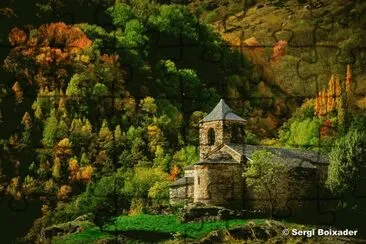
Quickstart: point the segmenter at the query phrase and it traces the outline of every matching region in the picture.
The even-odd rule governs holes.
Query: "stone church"
[[[204,118],[200,122],[199,126],[200,158],[199,162],[188,166],[184,169],[184,177],[180,178],[170,185],[170,204],[202,203],[209,205],[223,206],[233,208],[242,208],[246,207],[245,200],[254,198],[245,186],[245,180],[243,173],[252,154],[256,150],[261,149],[265,149],[270,151],[278,157],[285,158],[287,163],[292,165],[295,170],[291,175],[292,180],[289,181],[293,191],[296,192],[296,187],[300,187],[308,189],[306,193],[309,198],[313,194],[317,194],[314,190],[317,186],[320,172],[326,170],[328,162],[327,159],[317,154],[308,151],[247,145],[244,143],[245,135],[244,129],[245,129],[246,120],[235,114],[222,98],[212,111]]]

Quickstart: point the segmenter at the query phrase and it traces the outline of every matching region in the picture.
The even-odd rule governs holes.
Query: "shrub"
[[[327,187],[334,193],[340,194],[355,190],[358,187],[363,176],[366,171],[366,151],[365,147],[366,143],[366,135],[365,131],[352,128],[345,136],[340,138],[337,142],[335,146],[332,150],[329,156],[330,160],[330,164],[328,170],[328,178],[326,182]]]

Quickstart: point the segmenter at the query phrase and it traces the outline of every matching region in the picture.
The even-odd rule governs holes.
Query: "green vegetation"
[[[223,228],[223,222],[211,222],[198,231],[199,223],[179,224],[174,216],[157,216],[143,215],[171,212],[168,202],[168,185],[183,174],[183,168],[199,160],[198,123],[222,97],[236,112],[247,120],[246,143],[296,147],[331,152],[328,185],[333,192],[348,193],[359,185],[352,180],[361,180],[364,167],[364,124],[347,126],[365,107],[364,96],[366,89],[363,53],[355,49],[365,43],[364,29],[366,4],[361,1],[326,1],[326,5],[308,10],[308,1],[298,0],[195,0],[186,5],[176,4],[162,4],[168,1],[123,0],[117,1],[106,0],[76,1],[55,0],[18,2],[20,8],[37,12],[37,20],[18,15],[19,9],[1,8],[0,13],[6,23],[2,27],[1,43],[5,46],[1,68],[0,97],[0,195],[16,199],[31,199],[39,195],[41,214],[22,241],[29,243],[36,242],[42,229],[67,222],[87,213],[94,213],[92,221],[101,229],[91,229],[64,237],[87,241],[107,237],[113,222],[122,230],[135,229],[140,226],[151,231],[188,233],[189,237],[198,238],[212,230]],[[276,188],[268,188],[274,184],[282,185],[273,176],[283,171],[282,167],[267,163],[267,158],[274,158],[269,153],[259,152],[248,170],[249,185],[260,185],[268,189],[263,194],[275,195]],[[78,13],[77,22],[55,22],[55,13]],[[331,76],[340,77],[340,92],[332,93],[333,87],[322,90]],[[83,15],[98,10],[97,18]],[[314,55],[313,44],[326,47],[317,49]],[[114,218],[122,214],[135,216]],[[338,52],[334,52],[333,45],[340,48]],[[225,19],[225,25],[215,22]],[[245,222],[231,222],[234,226]],[[357,80],[351,82],[352,73]]]
[[[113,235],[107,233],[103,233],[96,227],[95,227],[82,232],[61,237],[55,237],[52,241],[53,244],[62,244],[83,243],[93,243],[100,239],[105,239],[109,237],[113,237]]]
[[[366,134],[364,130],[366,127],[366,117],[359,117],[354,120],[346,134],[338,139],[335,145],[329,155],[330,161],[330,165],[328,171],[327,185],[332,192],[336,194],[342,194],[355,191],[358,188],[362,187],[363,178],[366,168],[366,153],[365,149],[366,141]]]
[[[206,222],[180,223],[180,222],[177,216],[173,215],[166,216],[162,215],[153,216],[151,215],[139,215],[134,217],[126,216],[122,216],[118,217],[112,226],[105,228],[108,230],[119,230],[123,231],[128,230],[142,230],[162,232],[175,233],[179,233],[184,236],[191,238],[197,239],[212,231],[213,230],[236,226],[244,224],[248,222],[248,220],[238,220],[220,221]]]
[[[263,205],[265,209],[269,209],[270,215],[273,216],[275,210],[287,204],[287,199],[290,197],[288,189],[288,183],[289,185],[288,177],[278,177],[278,175],[287,175],[291,168],[288,164],[286,164],[283,160],[272,153],[265,150],[258,150],[253,153],[251,160],[248,164],[248,169],[245,173],[246,181],[247,186],[252,189],[255,194],[260,198],[269,200],[263,200],[261,204]],[[300,192],[297,194],[301,194]]]
[[[314,102],[311,98],[311,100],[305,101],[301,107],[297,109],[291,118],[280,128],[279,133],[279,138],[280,142],[289,147],[317,148],[319,147],[320,143],[320,129],[322,125],[323,119],[314,116]]]
[[[142,231],[161,232],[183,237],[195,239],[200,239],[212,231],[229,228],[237,226],[241,226],[253,220],[240,220],[218,221],[206,222],[184,223],[180,223],[177,216],[173,215],[151,215],[141,214],[143,215],[129,216],[120,216],[115,220],[113,224],[108,225],[103,229],[107,232],[101,232],[96,228],[92,228],[80,233],[71,234],[60,238],[58,237],[54,239],[53,243],[75,243],[78,241],[93,241],[113,235],[114,232],[119,231],[121,232],[126,231]],[[263,220],[254,220],[255,223],[263,223]]]

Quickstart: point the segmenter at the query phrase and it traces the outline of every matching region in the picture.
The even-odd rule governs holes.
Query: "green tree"
[[[328,176],[326,183],[327,187],[335,194],[341,194],[352,191],[361,186],[360,183],[366,172],[366,132],[362,129],[351,128],[345,136],[340,138],[335,145],[329,156],[330,165],[329,163]]]
[[[125,187],[124,189],[126,193],[138,202],[142,204],[141,208],[142,209],[133,209],[129,211],[133,211],[142,211],[151,204],[154,199],[160,202],[163,198],[166,202],[168,199],[168,174],[166,173],[159,167],[155,168],[138,167],[134,169],[134,174],[129,176],[125,182]]]
[[[116,26],[122,27],[124,28],[126,26],[127,22],[135,18],[130,6],[128,4],[122,3],[118,3],[111,7],[106,11],[112,16],[113,24]]]
[[[58,140],[64,137],[68,134],[68,127],[64,121],[63,120],[59,121],[56,115],[56,111],[52,110],[49,117],[47,119],[44,124],[43,135],[43,137],[42,142],[44,146],[49,147],[53,147]]]
[[[191,13],[187,7],[178,5],[161,5],[159,9],[159,14],[150,16],[149,21],[152,25],[156,27],[160,32],[164,32],[172,35],[176,37],[183,37],[188,38],[194,40],[198,40],[198,36],[197,32],[198,21],[196,17]]]
[[[307,118],[301,121],[296,120],[291,123],[290,128],[288,131],[282,130],[280,133],[280,140],[289,146],[296,147],[301,147],[310,148],[319,146],[320,132],[321,123],[321,119],[315,117],[311,119]]]
[[[265,150],[258,150],[253,153],[252,157],[252,161],[249,162],[248,168],[244,175],[246,178],[246,182],[248,187],[252,188],[255,198],[263,199],[264,207],[270,211],[270,215],[273,216],[275,210],[284,206],[287,204],[286,200],[289,196],[287,174],[291,168],[286,167],[286,164],[273,154]]]
[[[107,120],[103,120],[102,126],[100,129],[98,136],[99,144],[101,149],[107,150],[111,153],[114,148],[114,142],[113,133],[109,128]]]
[[[173,164],[176,165],[177,165],[182,169],[187,166],[197,162],[199,161],[199,152],[196,146],[190,146],[192,145],[184,147],[183,148],[175,153],[173,157]]]

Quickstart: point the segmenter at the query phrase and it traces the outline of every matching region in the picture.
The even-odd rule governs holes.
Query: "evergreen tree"
[[[44,124],[43,137],[42,142],[44,146],[49,147],[53,147],[53,146],[56,142],[59,139],[57,135],[58,125],[58,119],[57,119],[55,110],[52,110],[49,117],[47,119]]]

